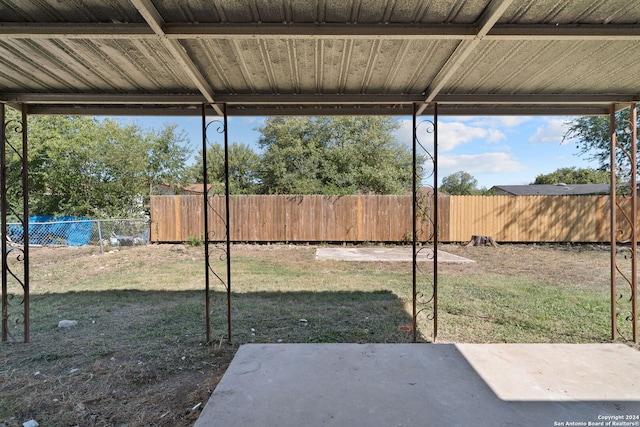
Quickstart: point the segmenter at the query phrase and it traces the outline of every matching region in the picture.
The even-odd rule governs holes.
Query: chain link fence
[[[38,216],[29,218],[28,228],[30,246],[62,245],[70,246],[99,245],[103,251],[105,247],[142,245],[149,243],[150,229],[150,221],[146,219],[118,219],[100,220],[72,217],[48,217]],[[8,228],[8,240],[11,245],[24,245],[24,227],[19,223],[9,223]]]

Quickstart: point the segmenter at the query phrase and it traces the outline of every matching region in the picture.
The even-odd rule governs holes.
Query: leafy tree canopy
[[[537,176],[533,184],[551,184],[553,185],[561,183],[568,184],[608,184],[610,181],[610,174],[606,171],[589,168],[565,167],[548,174],[541,174]]]
[[[439,189],[439,191],[452,195],[468,195],[479,194],[486,190],[479,190],[477,187],[478,182],[473,176],[466,172],[462,171],[459,171],[447,176],[442,179],[442,183]]]
[[[412,157],[408,148],[396,142],[392,136],[398,125],[395,120],[384,117],[274,117],[267,119],[265,125],[257,129],[262,135],[258,143],[263,150],[262,164],[259,175],[261,183],[260,192],[267,194],[354,194],[359,193],[400,194],[406,192],[412,181]]]
[[[251,149],[248,145],[237,143],[231,143],[228,149],[229,189],[230,194],[256,194],[259,189],[259,180],[258,173],[261,162],[260,156]],[[214,144],[207,149],[207,182],[212,185],[214,193],[223,193],[225,180],[224,157],[224,152],[223,147],[219,144]],[[204,182],[203,171],[203,158],[201,149],[196,164],[190,167],[190,173],[194,182],[200,183]]]
[[[34,215],[74,215],[94,217],[130,217],[142,215],[151,189],[161,182],[175,184],[186,179],[185,164],[189,151],[183,144],[185,137],[174,125],[167,125],[159,131],[146,131],[133,124],[123,125],[112,119],[99,120],[91,117],[57,116],[28,116],[29,203],[30,213]],[[18,120],[18,114],[9,109],[8,120]]]
[[[567,122],[568,128],[563,139],[576,139],[579,153],[589,159],[597,162],[600,170],[610,170],[610,125],[608,116],[588,116],[577,118],[571,121]],[[618,140],[624,150],[629,151],[631,138],[630,139],[629,126],[631,116],[629,109],[625,109],[616,113],[616,121],[617,127],[615,131]],[[622,150],[617,150],[616,161],[617,170],[628,173],[630,169],[630,163],[628,157],[622,154]],[[639,120],[636,125],[640,124]]]

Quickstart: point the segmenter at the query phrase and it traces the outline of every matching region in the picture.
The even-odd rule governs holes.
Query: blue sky
[[[549,173],[561,167],[598,167],[578,155],[575,141],[563,141],[563,136],[566,131],[566,123],[571,117],[531,117],[497,116],[465,117],[441,116],[439,120],[439,140],[438,173],[440,178],[459,171],[468,172],[478,180],[478,187],[490,188],[495,185],[531,184],[537,175]],[[201,117],[135,117],[121,119],[134,122],[145,129],[160,128],[164,124],[175,124],[187,134],[189,146],[196,154],[201,146]],[[258,151],[257,142],[260,135],[255,129],[263,124],[265,117],[229,117],[229,141],[247,144]],[[412,117],[398,117],[400,127],[394,136],[399,143],[412,145]],[[428,145],[429,137],[424,137],[423,141]]]

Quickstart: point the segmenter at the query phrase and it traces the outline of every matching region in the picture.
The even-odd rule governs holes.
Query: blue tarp
[[[49,216],[33,216],[29,218],[29,243],[38,245],[55,244],[66,244],[70,246],[80,246],[87,245],[91,239],[93,227],[93,222],[87,218],[81,217],[63,216],[59,217]],[[23,239],[24,231],[22,225],[15,224],[8,227],[9,236],[14,243],[23,244]]]

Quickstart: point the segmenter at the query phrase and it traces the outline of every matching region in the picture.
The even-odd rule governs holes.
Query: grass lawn
[[[31,343],[0,343],[0,422],[12,427],[34,418],[42,425],[121,426],[191,426],[241,343],[315,342],[411,342],[411,335],[402,327],[411,323],[411,263],[358,263],[314,260],[314,246],[269,245],[265,246],[235,245],[232,250],[233,344],[219,343],[226,337],[226,300],[223,286],[212,282],[212,325],[215,344],[205,345],[203,248],[150,245],[100,255],[98,248],[35,248],[31,250]],[[475,260],[474,264],[452,264],[439,266],[439,342],[601,342],[609,340],[609,254],[606,248],[579,246],[503,245],[497,248],[444,245],[443,250]],[[422,315],[419,326],[423,342],[431,339],[431,324]],[[65,319],[79,321],[74,328],[58,329],[58,321]]]

